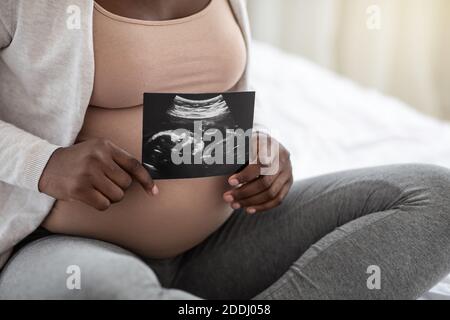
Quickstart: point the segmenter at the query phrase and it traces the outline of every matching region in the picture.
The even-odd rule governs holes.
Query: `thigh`
[[[184,255],[180,269],[172,283],[174,287],[183,289],[205,298],[222,299],[250,299],[268,287],[281,277],[304,252],[319,240],[340,226],[364,216],[392,208],[402,200],[408,191],[408,170],[399,170],[400,166],[392,166],[337,173],[296,182],[282,205],[272,210],[254,215],[247,215],[241,210],[236,211],[230,219],[214,234],[199,246]]]
[[[176,290],[170,290],[162,289],[157,278],[152,270],[136,256],[128,251],[114,245],[100,241],[76,237],[54,235],[33,242],[20,249],[10,260],[0,275],[0,299],[192,299],[192,295]]]

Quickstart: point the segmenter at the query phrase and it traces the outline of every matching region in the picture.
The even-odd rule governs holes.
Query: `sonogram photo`
[[[253,120],[255,92],[228,92],[226,93],[194,94],[178,94],[148,93],[144,94],[142,163],[154,179],[169,179],[192,178],[227,175],[237,172],[248,164],[249,159],[251,130],[253,125]]]

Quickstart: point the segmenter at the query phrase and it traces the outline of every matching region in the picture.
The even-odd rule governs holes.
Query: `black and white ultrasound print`
[[[154,179],[176,179],[231,175],[241,170],[248,164],[250,151],[250,138],[253,121],[255,92],[228,92],[211,94],[153,93],[144,93],[142,157],[142,163]]]

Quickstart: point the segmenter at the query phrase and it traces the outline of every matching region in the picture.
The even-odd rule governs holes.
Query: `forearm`
[[[38,185],[39,179],[50,157],[59,146],[53,144],[47,141],[29,133],[11,124],[0,120],[0,180],[9,184],[28,189],[38,191]]]

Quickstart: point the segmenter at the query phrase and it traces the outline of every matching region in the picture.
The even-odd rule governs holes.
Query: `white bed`
[[[450,167],[450,124],[422,115],[400,101],[361,87],[297,56],[289,55],[267,45],[255,42],[254,46],[253,69],[254,84],[258,95],[270,108],[265,111],[266,121],[292,153],[295,178],[302,178],[344,169],[396,163],[430,163]],[[423,299],[450,299],[450,275],[423,297]]]

